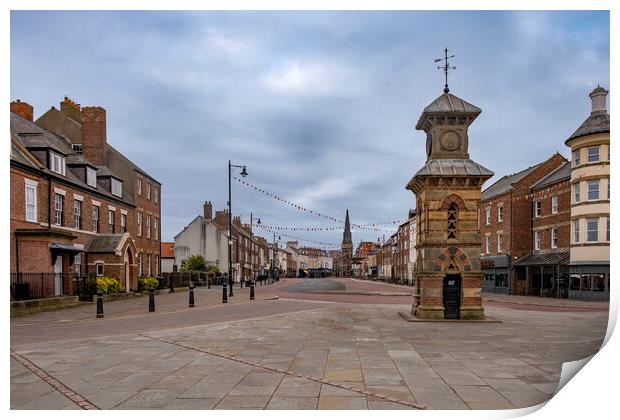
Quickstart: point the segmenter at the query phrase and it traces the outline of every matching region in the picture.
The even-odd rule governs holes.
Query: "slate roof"
[[[566,143],[575,138],[598,133],[610,132],[610,116],[607,112],[603,111],[596,111],[591,114],[570,137],[566,140],[565,144]]]
[[[118,234],[100,234],[93,237],[91,239],[85,246],[85,251],[91,253],[115,253],[121,246],[123,242],[126,235],[130,235],[127,233],[120,233]]]
[[[424,109],[423,113],[442,113],[449,112],[472,113],[482,113],[481,109],[454,95],[448,93],[442,95],[437,98],[426,107]]]
[[[102,188],[94,188],[84,182],[78,177],[67,167],[66,176],[53,172],[39,162],[35,157],[27,156],[30,152],[25,152],[19,149],[27,150],[29,148],[51,148],[65,155],[67,163],[74,165],[80,164],[88,165],[101,170],[105,167],[95,165],[86,160],[81,154],[75,152],[67,141],[61,137],[16,114],[11,112],[10,128],[12,141],[15,145],[12,150],[11,155],[11,159],[22,164],[35,168],[42,172],[57,178],[63,179],[77,186],[81,189],[97,195],[104,196],[112,199],[116,201],[120,200],[134,206],[133,200],[128,193],[123,188],[123,197],[118,197],[114,195]],[[121,178],[115,175],[106,168],[105,172],[121,180]],[[97,175],[104,175],[98,171]]]
[[[514,266],[522,266],[545,265],[565,265],[569,264],[570,260],[570,251],[563,251],[561,252],[549,252],[537,254],[533,254],[525,256],[521,258],[514,262]]]
[[[423,167],[414,176],[486,176],[493,176],[494,173],[481,165],[469,159],[432,159],[427,161]]]
[[[516,173],[502,177],[497,181],[482,192],[481,196],[481,200],[486,200],[491,198],[505,193],[512,190],[512,184],[518,182],[533,171],[539,167],[542,163],[538,164]]]
[[[564,162],[564,163],[537,182],[531,187],[532,190],[537,189],[543,188],[552,184],[562,181],[566,180],[570,180],[571,174],[571,162]]]

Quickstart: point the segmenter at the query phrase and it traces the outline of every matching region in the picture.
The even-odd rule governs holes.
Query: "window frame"
[[[504,208],[503,204],[501,204],[497,206],[498,214],[498,222],[503,222],[504,220]]]
[[[582,163],[580,161],[581,149],[578,149],[573,152],[573,166],[578,166]]]
[[[591,147],[587,147],[587,163],[596,163],[600,162],[600,146],[589,146]],[[591,150],[596,150],[596,154],[591,154]],[[594,160],[594,155],[596,158],[596,160]]]
[[[557,214],[559,210],[559,198],[557,195],[553,195],[551,198],[551,213],[553,214]]]
[[[146,221],[146,239],[150,239],[151,237],[151,215],[147,214]]]
[[[536,200],[534,203],[534,217],[539,218],[537,217],[541,217],[542,213],[542,204],[541,200]]]
[[[556,227],[552,227],[554,228],[551,228],[551,236],[550,240],[551,244],[551,249],[557,249],[558,245],[558,231]]]
[[[111,209],[108,209],[108,229],[109,233],[114,233],[115,231],[115,211]]]
[[[126,224],[127,215],[122,213],[121,214],[120,220],[121,232],[125,233],[127,230],[127,222]]]
[[[599,240],[599,234],[598,230],[599,226],[599,219],[597,218],[590,218],[586,219],[586,242],[598,242]],[[596,229],[590,229],[590,223],[595,223]],[[590,235],[591,233],[596,236],[591,239]]]
[[[118,197],[122,197],[122,181],[119,180],[115,178],[111,177],[110,190],[110,192],[114,195]]]
[[[488,226],[491,224],[491,209],[492,208],[488,207],[486,208],[485,209],[485,225]]]
[[[63,195],[54,192],[54,225],[59,226],[63,226],[64,212],[64,199]]]
[[[96,170],[88,166],[86,166],[86,184],[94,188],[97,188],[97,177]]]
[[[97,263],[95,264],[96,270],[96,275],[97,277],[101,277],[104,276],[104,264],[102,263]]]
[[[49,169],[53,172],[57,173],[61,175],[66,176],[66,162],[65,157],[58,153],[52,150],[49,150]]]
[[[82,201],[80,200],[74,199],[73,216],[73,222],[74,220],[73,227],[76,229],[81,230],[82,228]]]
[[[578,182],[573,185],[573,195],[574,201],[575,203],[579,203],[581,202],[580,191],[580,182]]]
[[[24,192],[25,194],[24,198],[25,208],[24,207],[25,212],[24,216],[26,222],[38,223],[38,182],[25,178],[25,188]],[[29,189],[31,191],[32,201],[34,201],[30,204],[28,203]],[[30,205],[32,212],[32,217],[29,217],[28,210]]]
[[[600,199],[600,179],[595,179],[597,180],[588,180],[587,183],[587,201],[596,201]],[[591,197],[591,193],[595,193],[594,192],[596,193],[596,197]],[[590,188],[593,186],[596,185],[596,190]]]
[[[573,220],[573,243],[576,244],[580,243],[580,221],[578,218],[577,220]]]
[[[534,249],[537,251],[541,250],[542,240],[542,231],[539,230],[534,232]]]
[[[140,212],[137,212],[137,235],[138,237],[142,237],[142,212],[138,211]]]
[[[486,254],[490,254],[491,252],[491,240],[490,235],[486,235],[488,236],[485,236],[485,248]]]
[[[100,208],[100,206],[98,205],[93,204],[92,206],[91,213],[92,227],[91,229],[93,233],[99,233]]]
[[[497,253],[503,252],[503,235],[502,233],[498,233],[497,236]]]

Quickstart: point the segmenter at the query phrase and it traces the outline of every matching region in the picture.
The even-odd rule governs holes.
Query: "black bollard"
[[[212,287],[210,287],[211,285],[209,277],[208,276],[206,280],[207,284],[207,288],[209,289]]]
[[[189,290],[189,308],[194,307],[194,286],[192,285],[190,285]]]
[[[173,277],[171,275],[169,278],[169,291],[170,293],[174,293]]]
[[[149,290],[149,312],[155,312],[155,301],[154,290],[155,289],[151,288]]]
[[[255,298],[255,289],[254,282],[251,282],[250,285],[250,300],[254,300]]]
[[[102,318],[104,317],[103,306],[103,301],[102,292],[97,292],[96,303],[96,317],[98,318]]]
[[[232,297],[234,295],[233,292],[233,283],[230,279],[229,282],[229,297]]]
[[[222,287],[223,292],[222,297],[222,303],[227,303],[227,287],[225,283],[223,283],[223,289]]]

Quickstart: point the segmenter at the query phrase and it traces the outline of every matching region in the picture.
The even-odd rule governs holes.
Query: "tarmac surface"
[[[11,319],[11,409],[486,409],[519,408],[538,404],[551,398],[558,384],[562,362],[585,358],[600,349],[607,325],[608,305],[603,302],[582,302],[533,297],[484,295],[486,314],[501,323],[413,323],[404,321],[397,312],[410,310],[412,288],[360,280],[332,279],[284,279],[274,284],[256,287],[256,300],[250,301],[248,288],[236,289],[228,304],[221,304],[222,288],[196,288],[196,307],[188,308],[188,291],[156,296],[156,313],[148,313],[148,297],[104,303],[105,318],[95,319],[95,305],[89,304],[81,307]]]

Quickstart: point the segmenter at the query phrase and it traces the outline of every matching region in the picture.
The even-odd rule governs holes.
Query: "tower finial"
[[[444,50],[445,56],[444,58],[439,58],[434,61],[436,63],[443,61],[445,63],[441,66],[437,66],[437,69],[441,69],[444,71],[445,77],[445,82],[444,93],[449,93],[448,82],[448,74],[450,70],[454,70],[457,68],[454,66],[450,66],[449,59],[450,58],[454,58],[455,56],[456,55],[452,55],[448,56],[448,51],[447,46]]]

